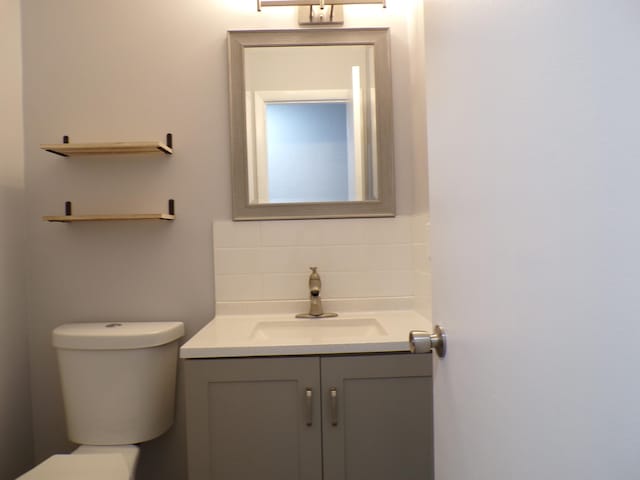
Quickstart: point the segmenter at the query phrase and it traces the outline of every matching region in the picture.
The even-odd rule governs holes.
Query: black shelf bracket
[[[172,133],[167,133],[166,136],[166,144],[169,148],[173,148],[173,137]]]
[[[168,213],[171,215],[175,215],[175,203],[174,199],[169,199],[168,202]]]
[[[44,150],[46,151],[63,157],[68,157],[68,155],[63,153],[58,152],[54,150],[48,149]],[[64,137],[63,135],[63,144],[68,144],[69,142],[69,136],[65,135]]]
[[[71,216],[72,214],[72,202],[70,201],[66,201],[65,204],[65,215],[67,216]]]

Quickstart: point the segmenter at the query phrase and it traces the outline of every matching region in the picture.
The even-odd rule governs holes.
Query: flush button
[[[110,323],[105,325],[105,328],[110,328],[119,327],[123,326],[122,323]]]

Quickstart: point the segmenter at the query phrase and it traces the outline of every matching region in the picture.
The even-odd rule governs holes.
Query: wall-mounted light
[[[262,7],[275,6],[299,6],[299,22],[302,25],[315,24],[343,24],[343,15],[342,6],[346,4],[380,4],[386,9],[386,0],[257,0],[257,10],[261,11]]]
[[[327,6],[334,5],[359,4],[380,4],[384,7],[386,7],[386,0],[257,0],[257,8],[259,12],[262,7],[273,6],[319,6],[323,8],[326,4]]]

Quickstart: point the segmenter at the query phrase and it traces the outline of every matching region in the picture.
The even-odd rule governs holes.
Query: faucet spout
[[[337,316],[337,313],[325,313],[323,309],[320,293],[321,289],[321,280],[316,267],[310,267],[311,271],[308,282],[310,295],[310,305],[309,312],[295,315],[298,318],[324,318]]]

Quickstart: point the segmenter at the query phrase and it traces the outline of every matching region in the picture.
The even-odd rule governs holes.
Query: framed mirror
[[[388,28],[367,29],[312,29],[265,31],[229,31],[228,39],[233,220],[244,220],[395,216],[392,96]]]

